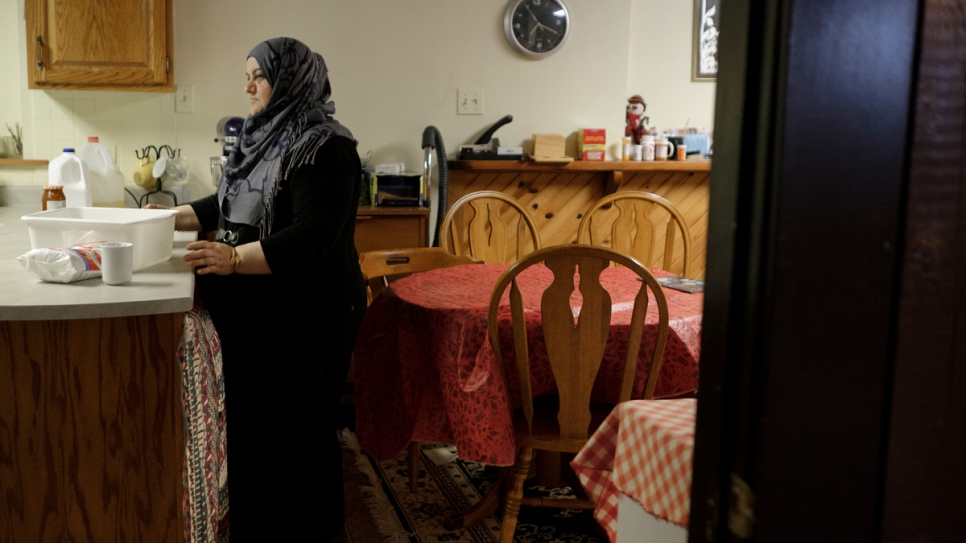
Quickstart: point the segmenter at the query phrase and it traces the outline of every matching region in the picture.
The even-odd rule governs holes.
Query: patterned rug
[[[426,443],[421,444],[421,470],[416,494],[409,491],[409,475],[407,455],[405,451],[391,461],[377,463],[360,450],[355,436],[350,430],[342,430],[341,437],[345,454],[346,486],[348,510],[347,526],[351,543],[368,543],[377,541],[423,543],[494,543],[499,539],[500,519],[495,515],[469,527],[451,531],[443,527],[444,522],[478,501],[492,485],[496,476],[493,470],[481,464],[457,459],[454,446]],[[523,507],[521,511],[514,541],[521,543],[608,543],[606,538],[589,511],[574,511],[551,508],[535,508]],[[549,488],[529,484],[526,495],[556,496],[572,496],[570,487]]]

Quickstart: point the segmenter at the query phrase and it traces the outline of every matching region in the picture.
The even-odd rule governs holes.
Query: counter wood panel
[[[493,190],[506,193],[515,198],[532,214],[544,247],[576,242],[577,229],[584,213],[600,198],[615,191],[640,190],[657,194],[667,199],[683,214],[692,239],[691,276],[704,280],[706,253],[710,161],[628,163],[624,162],[574,162],[566,164],[540,164],[518,161],[456,161],[450,163],[449,180],[449,203],[453,202],[468,193],[483,190]],[[682,263],[678,259],[675,268]]]
[[[182,473],[184,457],[184,428],[177,349],[182,333],[183,313],[97,319],[39,321],[0,321],[0,536],[0,541],[93,541],[184,542]]]

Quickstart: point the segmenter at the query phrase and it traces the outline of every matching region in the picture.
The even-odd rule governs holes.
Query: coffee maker
[[[236,144],[244,123],[244,118],[231,116],[227,116],[220,119],[217,124],[216,129],[218,137],[213,141],[222,143],[222,152],[221,156],[215,156],[210,158],[210,166],[213,185],[217,187],[219,185],[228,156]]]

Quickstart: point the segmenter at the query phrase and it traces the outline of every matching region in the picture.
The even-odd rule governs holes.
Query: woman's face
[[[247,57],[246,74],[247,79],[245,90],[249,97],[250,103],[250,115],[254,115],[264,110],[268,106],[272,93],[272,89],[258,63],[254,57]]]

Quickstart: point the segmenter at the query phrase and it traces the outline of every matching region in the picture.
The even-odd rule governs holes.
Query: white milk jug
[[[91,207],[93,202],[91,189],[86,165],[75,153],[73,148],[64,148],[62,154],[50,162],[48,168],[48,185],[61,185],[66,198],[66,207]]]
[[[84,162],[86,166],[92,193],[92,205],[100,207],[125,207],[124,188],[124,175],[114,162],[110,153],[106,147],[100,143],[97,136],[88,137],[88,142],[76,153]]]

